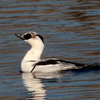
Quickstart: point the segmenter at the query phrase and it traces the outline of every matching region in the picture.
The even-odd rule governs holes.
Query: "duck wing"
[[[71,66],[69,65],[76,67],[73,69],[78,69],[82,68],[86,66],[85,64],[76,63],[69,61],[60,60],[48,59],[50,60],[41,61],[37,62],[34,66],[33,64],[33,67],[31,71],[32,73],[33,71],[37,65],[51,65],[62,64],[66,66],[66,65],[69,66]],[[70,68],[69,67],[69,69],[70,69]]]

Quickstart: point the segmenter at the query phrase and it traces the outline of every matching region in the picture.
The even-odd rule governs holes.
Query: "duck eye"
[[[27,40],[31,38],[32,37],[31,34],[26,34],[25,36],[24,34],[24,39]]]

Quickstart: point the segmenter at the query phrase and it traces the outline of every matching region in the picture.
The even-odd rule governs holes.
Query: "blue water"
[[[24,33],[29,31],[33,31],[37,32],[44,37],[45,43],[45,48],[42,57],[43,59],[52,58],[57,58],[70,61],[88,64],[100,63],[100,4],[100,0],[87,0],[89,1],[83,0],[47,0],[49,1],[43,0],[5,0],[0,0],[0,57],[0,100],[100,100],[100,70],[90,70],[86,71],[86,70],[74,72],[67,71],[63,73],[57,73],[41,74],[33,75],[29,73],[22,73],[24,74],[19,73],[20,69],[20,64],[22,59],[26,52],[31,47],[26,43],[14,36],[15,33]]]

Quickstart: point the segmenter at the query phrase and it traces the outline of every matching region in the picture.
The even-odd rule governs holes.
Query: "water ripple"
[[[46,99],[51,100],[60,99],[58,100],[67,99],[74,100],[74,99],[78,100],[85,99],[94,99],[99,100],[100,96],[99,95],[100,87],[99,82],[100,84],[99,77],[100,71],[90,71],[85,73],[83,72],[74,73],[68,72],[63,74],[59,73],[54,75],[54,79],[52,73],[47,79],[43,79],[46,75],[39,75],[37,80],[32,77],[30,81],[29,77],[25,77],[19,73],[20,67],[20,63],[26,51],[31,47],[23,41],[18,39],[13,35],[16,33],[23,33],[29,31],[35,31],[44,36],[46,46],[42,56],[43,59],[52,58],[58,58],[64,60],[68,60],[76,62],[85,63],[100,63],[100,9],[99,0],[62,0],[34,0],[0,0],[0,45],[1,43],[0,50],[0,81],[1,79],[0,86],[0,100],[15,100],[13,99],[22,100],[26,100],[28,99],[33,100],[40,99],[44,100]],[[37,84],[37,88],[34,86],[36,82]],[[32,76],[30,75],[24,75],[27,76]],[[28,82],[27,84],[27,80],[29,80]]]

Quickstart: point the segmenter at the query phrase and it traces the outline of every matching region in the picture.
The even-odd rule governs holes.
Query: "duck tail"
[[[88,65],[87,64],[86,68],[95,70],[100,69],[100,63],[96,63]]]

